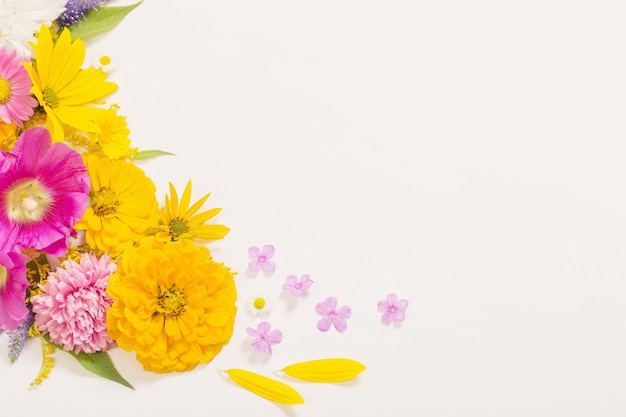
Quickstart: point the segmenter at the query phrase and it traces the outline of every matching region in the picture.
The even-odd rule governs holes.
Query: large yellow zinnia
[[[157,222],[157,215],[158,203],[156,199],[156,187],[150,178],[138,167],[132,163],[122,160],[111,160],[97,153],[90,153],[83,156],[91,181],[90,203],[82,219],[74,225],[77,230],[85,230],[86,243],[92,248],[107,252],[112,256],[120,254],[141,240]]]
[[[117,90],[117,84],[105,81],[106,73],[93,67],[82,69],[86,51],[84,44],[79,38],[72,42],[70,32],[66,27],[54,43],[51,32],[47,26],[42,25],[37,38],[37,43],[30,43],[34,51],[36,64],[25,61],[24,65],[33,83],[31,91],[44,109],[48,116],[46,128],[51,132],[53,141],[62,141],[64,137],[61,122],[85,132],[92,132],[101,133],[99,128],[94,122],[95,114],[104,110],[93,105],[106,96]]]
[[[235,303],[237,297],[233,273],[225,265],[213,261],[207,247],[194,244],[190,239],[163,243],[150,236],[139,245],[125,252],[116,272],[110,276],[107,292],[115,300],[107,312],[107,327],[109,336],[125,351],[136,351],[136,357],[145,370],[160,373],[189,371],[198,365],[210,362],[232,336],[237,309]]]

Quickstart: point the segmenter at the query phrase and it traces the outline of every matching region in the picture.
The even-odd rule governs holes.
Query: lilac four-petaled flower
[[[314,281],[310,279],[309,275],[303,275],[299,281],[296,275],[290,275],[286,277],[287,282],[282,287],[284,291],[289,291],[292,296],[296,297],[300,295],[308,289],[312,285]]]
[[[396,294],[391,293],[387,296],[386,300],[382,300],[378,302],[378,310],[383,313],[381,317],[381,321],[385,324],[389,324],[393,322],[400,322],[405,320],[405,312],[408,306],[408,301],[404,299],[399,300]]]
[[[271,330],[270,332],[271,327],[270,323],[264,321],[264,322],[259,323],[256,330],[251,327],[247,327],[246,331],[250,336],[254,338],[251,345],[254,350],[258,352],[265,352],[271,355],[272,353],[272,345],[280,343],[283,336],[280,330]]]
[[[275,263],[269,259],[274,256],[274,247],[271,245],[265,245],[262,250],[255,246],[249,248],[249,255],[254,259],[250,261],[248,266],[250,271],[257,271],[262,270],[269,273],[274,272],[275,268]]]
[[[317,322],[317,328],[324,333],[330,329],[331,323],[335,328],[336,330],[343,334],[347,328],[347,320],[351,315],[351,310],[348,306],[344,306],[337,308],[337,299],[334,297],[328,297],[325,301],[317,304],[315,308],[315,311],[324,317]]]

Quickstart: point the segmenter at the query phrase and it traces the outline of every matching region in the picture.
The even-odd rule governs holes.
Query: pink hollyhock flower
[[[384,324],[389,324],[392,322],[400,322],[405,320],[405,312],[408,306],[408,301],[403,299],[400,300],[399,301],[395,293],[389,293],[386,300],[382,300],[378,302],[378,308],[379,312],[383,312],[381,320]]]
[[[44,128],[34,128],[26,131],[18,138],[11,153],[0,152],[0,252],[18,251],[24,248],[34,248],[55,256],[62,256],[67,249],[70,237],[77,235],[72,226],[83,216],[88,203],[90,188],[90,180],[80,154],[62,142],[51,144],[50,134]]]
[[[17,56],[17,52],[14,50],[10,51],[5,48],[0,48],[0,118],[5,124],[15,123],[18,127],[23,127],[23,122],[29,119],[34,114],[34,109],[38,104],[36,99],[32,95],[30,91],[32,84],[31,80],[25,68],[23,66],[21,62],[30,61],[30,57]]]
[[[9,330],[15,330],[26,317],[29,311],[25,304],[26,289],[28,285],[26,273],[26,257],[19,253],[12,252],[7,254],[0,253],[0,329]]]
[[[63,347],[65,351],[83,352],[90,353],[107,350],[115,345],[107,334],[106,323],[106,311],[114,301],[106,292],[109,277],[116,269],[116,264],[112,263],[106,254],[99,258],[91,253],[82,255],[79,263],[68,260],[48,276],[48,284],[40,287],[44,292],[32,297],[33,312],[35,313],[35,323],[43,334],[50,334],[50,341]]]
[[[289,291],[292,296],[296,297],[300,295],[308,289],[312,285],[314,281],[310,279],[309,275],[303,275],[299,281],[296,275],[290,275],[286,277],[287,281],[282,287],[284,291]]]
[[[351,315],[351,309],[345,305],[337,309],[337,299],[334,297],[328,297],[325,301],[316,305],[315,310],[316,312],[324,317],[318,321],[317,328],[324,333],[330,329],[331,323],[335,328],[336,330],[343,334],[347,328],[347,320]]]
[[[274,247],[271,245],[265,245],[262,250],[254,246],[249,248],[249,255],[254,258],[249,263],[249,267],[250,271],[258,271],[261,269],[266,272],[270,273],[275,270],[275,263],[269,259],[274,255]]]
[[[260,322],[258,325],[256,330],[250,327],[245,330],[254,339],[251,344],[255,351],[261,352],[265,352],[271,355],[272,353],[271,345],[277,344],[282,341],[282,333],[278,330],[274,330],[270,331],[271,325],[267,322]]]

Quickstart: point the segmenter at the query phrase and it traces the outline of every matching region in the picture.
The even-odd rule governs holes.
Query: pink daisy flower
[[[5,253],[30,248],[41,250],[54,256],[62,256],[68,247],[70,237],[77,235],[72,226],[83,216],[88,203],[90,188],[90,180],[80,154],[62,142],[51,144],[50,134],[44,128],[34,128],[26,131],[19,137],[11,153],[5,152],[0,153],[0,251]]]
[[[26,274],[26,257],[21,254],[12,252],[7,254],[0,253],[0,329],[9,330],[15,330],[26,317],[29,311],[25,304],[26,289],[28,285]]]
[[[393,322],[400,322],[405,320],[405,312],[408,306],[408,301],[404,299],[399,299],[395,293],[390,293],[385,300],[379,301],[377,305],[379,312],[382,312],[381,321],[385,324],[389,324]]]
[[[64,350],[68,351],[92,353],[106,350],[115,345],[108,335],[106,327],[106,311],[111,305],[113,300],[106,292],[109,277],[116,269],[116,264],[112,263],[106,254],[99,258],[91,253],[82,256],[79,263],[68,260],[48,276],[48,284],[40,287],[44,292],[32,297],[33,312],[35,313],[35,323],[43,334],[50,334],[50,339],[54,344],[62,345]]]
[[[23,67],[22,62],[30,61],[30,57],[26,57],[18,56],[15,50],[10,51],[5,48],[0,48],[0,118],[5,124],[15,123],[18,127],[23,127],[23,122],[29,119],[34,114],[34,109],[38,104],[36,99],[32,95],[30,91],[32,84],[31,80],[25,68]]]
[[[308,275],[303,275],[299,281],[296,275],[290,275],[286,277],[286,281],[283,285],[282,290],[289,291],[292,296],[296,297],[300,295],[306,291],[313,283],[313,282]]]
[[[317,304],[314,310],[324,317],[318,321],[317,328],[323,332],[327,332],[330,328],[332,324],[338,332],[342,333],[346,331],[347,327],[347,319],[349,319],[351,315],[351,309],[347,306],[343,306],[337,309],[337,299],[334,297],[328,297],[325,301]]]
[[[249,262],[249,271],[258,271],[262,269],[265,272],[270,273],[274,272],[275,268],[275,263],[269,259],[273,257],[275,251],[273,245],[264,245],[262,250],[255,246],[249,248],[249,255],[254,259]]]
[[[265,352],[271,355],[272,353],[272,345],[280,343],[282,340],[283,336],[280,330],[274,330],[270,331],[271,327],[270,323],[266,322],[260,322],[258,325],[256,330],[250,327],[245,330],[250,336],[254,338],[251,345],[257,352]]]

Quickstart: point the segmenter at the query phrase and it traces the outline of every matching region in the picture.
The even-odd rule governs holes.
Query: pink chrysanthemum
[[[29,119],[34,114],[34,108],[38,105],[37,101],[30,92],[32,85],[31,80],[25,68],[23,67],[22,62],[30,61],[30,57],[24,57],[18,56],[15,50],[10,51],[5,48],[0,48],[0,119],[7,124],[13,123],[20,127],[23,127],[23,122]]]
[[[91,353],[106,350],[112,347],[114,343],[108,335],[106,327],[106,311],[111,305],[113,300],[106,292],[109,277],[116,269],[116,264],[112,263],[107,254],[98,259],[94,254],[89,253],[82,256],[79,263],[69,260],[49,275],[47,286],[41,286],[43,293],[33,296],[32,300],[35,323],[41,332],[50,335],[50,341],[62,346],[64,350],[69,351]]]
[[[82,217],[88,204],[90,185],[89,176],[80,154],[61,142],[52,144],[49,132],[42,128],[34,128],[26,131],[18,139],[11,153],[4,152],[0,153],[0,252],[6,253],[26,248],[38,249],[55,256],[63,256],[68,246],[70,237],[76,235],[73,227],[76,221]]]
[[[7,254],[0,253],[0,329],[9,330],[15,330],[28,314],[29,310],[25,305],[25,296],[28,283],[26,275],[26,257],[21,254],[12,252]]]

